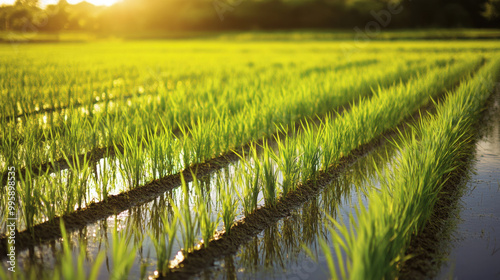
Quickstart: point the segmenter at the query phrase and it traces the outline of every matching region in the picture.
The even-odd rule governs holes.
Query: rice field
[[[315,40],[307,37],[285,41],[278,38],[242,39],[228,38],[161,41],[94,41],[79,43],[0,45],[0,178],[2,182],[0,205],[0,279],[127,279],[246,278],[271,279],[306,276],[339,279],[394,279],[414,256],[409,253],[412,242],[429,225],[444,188],[454,185],[466,168],[484,109],[500,77],[500,42],[487,40],[447,41],[372,41],[357,49],[347,41]],[[310,263],[323,272],[294,271],[298,261]],[[274,267],[271,274],[254,264],[263,261],[262,267]],[[8,261],[14,251],[15,272]],[[15,235],[15,245],[9,242]]]

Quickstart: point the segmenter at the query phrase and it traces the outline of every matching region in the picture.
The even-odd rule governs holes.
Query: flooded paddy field
[[[498,108],[498,80],[500,65],[497,42],[460,42],[460,48],[449,42],[372,42],[368,48],[346,56],[337,42],[239,42],[208,42],[203,49],[192,41],[155,42],[130,42],[119,45],[96,44],[91,46],[102,55],[98,59],[89,53],[74,57],[74,50],[61,48],[59,58],[50,46],[22,47],[27,57],[40,55],[38,65],[25,65],[18,59],[2,57],[3,64],[2,99],[0,162],[0,178],[5,185],[0,201],[0,278],[11,279],[235,279],[367,279],[396,278],[410,266],[417,240],[426,234],[457,170],[465,174],[455,189],[464,189],[460,204],[449,216],[450,234],[444,238],[440,265],[433,277],[452,275],[496,277],[493,266],[498,260],[498,167]],[[50,72],[29,78],[22,73],[8,70],[20,66],[31,72],[45,62],[65,66],[68,62],[94,82],[83,83],[76,75],[68,85],[56,79],[43,80]],[[140,64],[123,60],[124,71],[116,67],[121,55],[132,53],[146,44],[152,53]],[[464,263],[469,254],[476,254],[482,271],[470,272]],[[18,273],[10,273],[8,259],[13,251]],[[59,67],[54,77],[72,76],[65,67]],[[40,85],[40,91],[34,96],[26,93]],[[486,127],[478,141],[476,127]],[[101,61],[96,68],[88,67],[88,61]],[[8,241],[16,237],[15,247]]]

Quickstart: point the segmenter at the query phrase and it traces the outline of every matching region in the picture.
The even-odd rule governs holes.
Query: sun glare
[[[85,0],[85,1],[97,6],[110,6],[117,2],[121,1],[119,0]],[[59,0],[41,0],[40,3],[42,7],[47,6],[45,5],[57,4]],[[15,0],[0,0],[0,5],[4,4],[8,4],[10,5],[14,4]],[[71,4],[76,4],[80,2],[83,2],[83,0],[68,0],[67,2]]]
[[[95,5],[100,6],[110,6],[119,1],[120,0],[87,0],[85,1]],[[69,0],[68,3],[72,4],[76,4],[80,2],[82,2],[82,0]]]

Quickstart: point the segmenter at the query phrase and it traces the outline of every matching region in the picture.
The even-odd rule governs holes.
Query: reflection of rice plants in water
[[[246,216],[253,212],[257,209],[258,205],[258,198],[260,190],[260,165],[255,161],[258,160],[257,151],[255,146],[251,146],[251,159],[246,159],[244,152],[240,158],[242,168],[238,169],[236,177],[237,183],[243,190],[241,191],[235,190],[237,193],[243,207],[244,215]]]
[[[224,224],[224,230],[229,236],[231,232],[231,227],[233,226],[237,213],[236,214],[237,207],[235,193],[234,182],[227,180],[230,178],[223,178],[219,176],[217,179],[217,187],[219,192],[219,196],[222,206],[221,214],[220,215]]]
[[[220,217],[218,214],[216,219],[212,219],[211,215],[213,211],[212,203],[209,194],[205,193],[211,190],[207,189],[204,189],[202,185],[194,177],[193,183],[195,190],[197,198],[196,199],[196,204],[197,214],[200,220],[200,228],[202,240],[204,246],[209,246],[211,240],[216,231],[219,221]],[[222,199],[224,204],[224,208],[226,205],[225,199]],[[225,225],[227,220],[223,218]]]
[[[157,270],[163,273],[167,272],[169,269],[169,264],[172,257],[172,251],[177,231],[178,218],[175,214],[171,219],[166,211],[161,217],[161,224],[160,226],[161,230],[156,234],[152,231],[148,233],[148,234],[152,241],[156,252]]]
[[[2,58],[7,70],[15,67],[39,74],[33,76],[7,71],[0,85],[6,92],[1,102],[0,179],[6,183],[8,166],[16,166],[19,251],[41,247],[63,236],[61,248],[54,247],[53,277],[85,277],[134,278],[148,274],[166,278],[198,272],[218,260],[215,253],[221,250],[237,275],[239,258],[230,250],[263,233],[263,247],[251,253],[265,261],[265,267],[286,263],[285,254],[296,244],[316,244],[323,248],[333,277],[393,277],[404,260],[408,236],[421,230],[435,202],[436,193],[462,152],[459,148],[468,138],[469,118],[474,119],[498,70],[496,42],[460,42],[460,48],[446,42],[373,42],[371,47],[347,58],[339,54],[339,46],[330,42],[305,42],[301,48],[284,42],[236,44],[208,40],[204,51],[186,40],[171,45],[160,42],[138,42],[89,44],[96,52],[95,56],[75,57],[75,51],[53,46],[62,53],[60,59],[48,54],[54,52],[39,45],[24,49],[28,55],[40,55],[30,67],[8,57]],[[401,158],[390,176],[388,171],[380,172],[382,182],[376,191],[355,189],[370,202],[350,222],[354,231],[333,221],[335,227],[328,231],[321,223],[324,211],[333,216],[340,202],[339,196],[319,194],[321,189],[340,176],[338,172],[368,153],[398,125],[416,137],[401,143]],[[112,52],[129,53],[148,45],[154,55],[142,57],[143,64],[126,60],[117,68],[118,57]],[[2,189],[0,212],[0,251],[5,252],[8,201]],[[417,116],[418,110],[432,107],[432,100],[446,100],[438,106],[436,117],[424,115],[421,124],[406,127],[401,123]],[[68,65],[69,60],[79,74],[56,67],[54,79],[41,64]],[[297,205],[303,205],[301,216],[304,228],[292,223]],[[76,238],[79,251],[68,253],[67,238]],[[114,227],[96,229],[107,218],[116,223]],[[373,244],[385,249],[383,258],[378,258],[379,250],[369,250]],[[386,207],[392,207],[404,216],[396,219]],[[396,186],[410,186],[414,192],[399,190]],[[334,239],[317,238],[330,232]],[[59,227],[59,221],[65,221],[67,232]],[[106,273],[102,268],[103,253],[106,257]],[[435,186],[429,193],[424,185]],[[380,263],[366,262],[377,257]],[[332,186],[337,193],[347,191]],[[463,118],[459,110],[471,115]],[[419,162],[419,169],[410,163]]]
[[[182,183],[182,188],[183,196],[178,207],[174,201],[170,201],[171,206],[172,205],[175,215],[179,221],[180,226],[181,240],[183,245],[183,249],[185,252],[189,252],[193,250],[195,245],[196,239],[199,229],[199,216],[194,213],[191,209],[189,201],[189,190],[185,181],[183,177],[181,177]]]

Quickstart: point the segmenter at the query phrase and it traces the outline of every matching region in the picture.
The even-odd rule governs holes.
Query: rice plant
[[[285,196],[290,192],[288,191],[294,190],[298,182],[299,178],[299,159],[297,143],[293,135],[295,135],[295,131],[292,129],[292,137],[285,137],[284,141],[282,141],[278,134],[276,138],[276,142],[278,146],[278,153],[273,153],[273,156],[277,164],[283,178],[281,183],[282,191],[282,195]],[[286,135],[288,134],[288,130],[283,128],[282,132]]]
[[[253,158],[254,164],[252,164],[251,160],[247,160],[244,153],[240,156],[241,166],[237,171],[236,179],[238,183],[244,189],[240,192],[237,192],[240,200],[243,207],[244,215],[246,216],[256,210],[258,205],[258,197],[260,190],[260,165],[255,161],[259,159],[258,158],[256,147],[253,145],[250,150],[252,154]]]
[[[49,220],[53,220],[58,213],[57,201],[59,200],[57,195],[59,186],[56,184],[56,180],[53,180],[48,174],[44,174],[41,178],[40,176],[39,179],[42,183],[43,187],[41,192],[39,193],[40,197],[40,202],[42,205],[42,212],[45,217]]]
[[[319,172],[321,155],[320,146],[320,139],[313,130],[311,126],[307,123],[304,125],[303,123],[303,133],[299,136],[300,140],[300,149],[301,151],[299,167],[300,166],[301,181],[304,185],[308,180],[312,179],[314,180]],[[322,133],[317,133],[320,135]]]
[[[131,269],[136,256],[136,252],[137,248],[131,245],[131,239],[132,235],[125,230],[119,231],[117,223],[115,219],[115,225],[112,232],[111,250],[110,254],[113,261],[113,265],[110,272],[110,279],[127,279]]]
[[[205,121],[199,118],[196,123],[193,122],[189,131],[189,138],[191,142],[190,146],[192,150],[192,154],[194,158],[194,163],[202,163],[206,159],[210,158],[212,153],[212,138],[213,127],[214,123],[210,121]]]
[[[120,149],[115,142],[115,149],[117,157],[120,162],[120,171],[122,175],[126,180],[130,190],[140,185],[140,183],[144,181],[145,172],[145,168],[146,154],[144,148],[143,149],[144,138],[135,133],[130,134],[128,131],[123,133],[122,137],[123,149],[123,153]]]
[[[473,125],[477,122],[480,111],[494,84],[494,78],[500,74],[500,60],[496,59],[480,70],[476,77],[463,83],[453,95],[449,94],[446,102],[438,107],[436,115],[426,118],[413,132],[413,136],[398,146],[401,154],[394,170],[382,172],[378,176],[382,178],[380,189],[374,190],[370,193],[370,203],[367,207],[362,206],[357,212],[357,222],[351,217],[351,225],[341,224],[331,219],[336,229],[330,231],[334,237],[333,241],[338,242],[347,256],[346,265],[347,271],[343,271],[341,250],[336,251],[342,275],[352,279],[377,279],[397,277],[399,266],[409,258],[405,253],[413,234],[419,234],[425,226],[433,210],[439,193],[453,171],[459,169],[465,164],[462,160],[465,149],[469,148]],[[336,278],[339,272],[333,266],[331,277]],[[326,254],[331,254],[330,249],[323,245]]]
[[[112,158],[108,158],[100,161],[97,165],[96,172],[94,175],[94,182],[97,191],[100,197],[98,198],[102,201],[106,201],[108,197],[110,189],[113,188],[116,181],[116,167],[115,162]]]
[[[59,261],[59,264],[56,268],[54,275],[52,279],[58,279],[93,280],[98,279],[100,267],[102,266],[105,258],[105,251],[100,251],[92,262],[90,273],[87,275],[83,266],[87,259],[86,252],[87,252],[85,243],[80,242],[79,247],[79,253],[76,259],[74,259],[72,251],[69,241],[70,240],[65,228],[63,221],[61,220],[60,226],[62,238],[63,253]],[[76,264],[76,270],[75,267],[75,262]]]
[[[233,195],[235,191],[233,182],[224,179],[220,176],[218,176],[217,181],[217,187],[220,194],[221,207],[222,207],[220,215],[224,224],[224,229],[226,234],[231,235],[231,229],[234,223],[235,219],[237,215],[237,205],[236,196]]]
[[[165,176],[173,174],[176,162],[175,157],[174,139],[169,131],[170,130],[163,125],[163,130],[167,132],[158,135],[154,134],[157,129],[147,131],[147,135],[148,140],[145,148],[148,152],[148,157],[151,159],[150,170],[154,180],[161,178]]]
[[[67,155],[63,153],[63,155],[69,167],[68,178],[68,188],[73,189],[68,193],[68,197],[69,197],[74,195],[76,204],[78,207],[78,209],[82,209],[86,203],[87,193],[87,185],[90,175],[90,169],[89,162],[86,155],[80,161],[80,157],[74,157],[70,160]],[[65,212],[66,213],[72,212],[69,205]]]
[[[278,194],[277,185],[277,173],[275,169],[275,163],[273,159],[273,152],[266,141],[263,145],[263,152],[261,157],[258,163],[260,165],[261,175],[262,189],[264,196],[265,205],[271,207],[275,205],[277,201]]]
[[[25,172],[25,176],[20,176],[20,185],[17,189],[17,195],[19,196],[19,200],[25,225],[27,229],[31,231],[33,226],[35,225],[35,218],[39,211],[38,205],[40,201],[36,198],[39,197],[38,188],[34,186],[31,176],[31,172]]]

